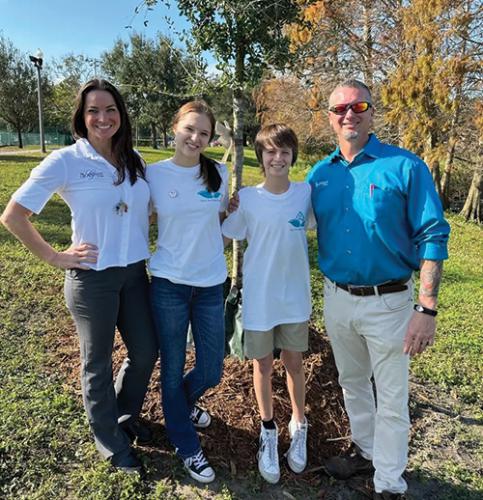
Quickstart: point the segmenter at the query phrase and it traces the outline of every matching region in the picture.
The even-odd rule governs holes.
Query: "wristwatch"
[[[426,314],[434,317],[437,315],[438,311],[436,310],[430,309],[423,306],[419,304],[414,304],[414,310],[420,313]]]

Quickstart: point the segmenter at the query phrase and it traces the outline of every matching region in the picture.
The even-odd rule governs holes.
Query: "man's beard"
[[[343,133],[343,135],[344,139],[348,141],[355,140],[359,137],[359,132],[354,130],[350,131],[348,131]]]

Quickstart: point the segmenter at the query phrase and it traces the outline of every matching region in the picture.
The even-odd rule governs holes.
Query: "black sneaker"
[[[334,457],[332,457],[325,461],[324,465],[325,469],[329,475],[337,479],[347,479],[356,475],[374,474],[374,468],[371,460],[368,460],[363,457],[359,448],[354,444],[345,455]]]
[[[130,474],[134,473],[143,474],[143,467],[141,462],[136,456],[133,451],[127,452],[129,453],[116,454],[109,458],[111,465],[116,468],[116,469]]]
[[[150,428],[143,424],[138,420],[127,420],[129,421],[120,424],[121,427],[127,435],[131,442],[131,444],[135,442],[140,445],[146,445],[152,443],[153,439],[153,434]]]
[[[212,482],[215,478],[215,473],[213,469],[212,469],[204,455],[203,451],[201,450],[195,454],[183,460],[184,466],[192,478],[202,483],[208,483]]]
[[[382,491],[381,493],[375,492],[374,491],[373,500],[407,500],[407,496],[405,494],[401,493],[393,493],[386,491]]]
[[[192,412],[191,410],[190,418],[195,428],[206,428],[210,425],[211,421],[211,417],[208,412],[197,405],[194,405]]]

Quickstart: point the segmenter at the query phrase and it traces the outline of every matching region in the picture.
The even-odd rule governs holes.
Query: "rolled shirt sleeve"
[[[447,246],[450,229],[448,222],[444,219],[444,215],[441,203],[434,187],[432,176],[426,164],[421,161],[416,161],[414,166],[411,170],[407,195],[407,209],[409,224],[412,230],[411,240],[415,243],[419,259],[438,260],[444,260],[448,258]]]

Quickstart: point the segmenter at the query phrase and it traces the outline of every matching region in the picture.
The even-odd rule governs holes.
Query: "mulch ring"
[[[214,468],[224,469],[232,475],[249,470],[257,470],[256,457],[260,427],[260,421],[252,381],[252,363],[230,357],[225,359],[223,377],[220,384],[206,393],[200,403],[212,415],[212,423],[209,428],[200,432],[201,444]],[[337,381],[337,373],[328,340],[321,332],[311,328],[309,350],[303,359],[306,379],[306,413],[309,423],[308,443],[309,463],[308,470],[297,478],[312,483],[317,482],[323,460],[330,456],[339,454],[350,445],[348,421],[344,410],[342,393]],[[160,403],[159,364],[155,368],[144,404],[142,418],[154,430],[155,446],[145,449],[152,456],[162,450],[172,450],[165,436],[162,408]],[[285,386],[285,374],[281,360],[276,360],[274,365],[273,382],[274,417],[280,429],[279,446],[279,457],[290,447],[287,426],[291,416],[290,400]],[[68,374],[68,383],[80,396],[79,377],[79,360],[77,342],[71,341],[76,332],[71,332],[68,339],[59,339],[55,352],[64,372]],[[112,362],[116,374],[125,355],[124,345],[117,334]],[[194,352],[187,352],[187,367],[193,366]],[[290,474],[285,467],[281,467],[282,476]]]

